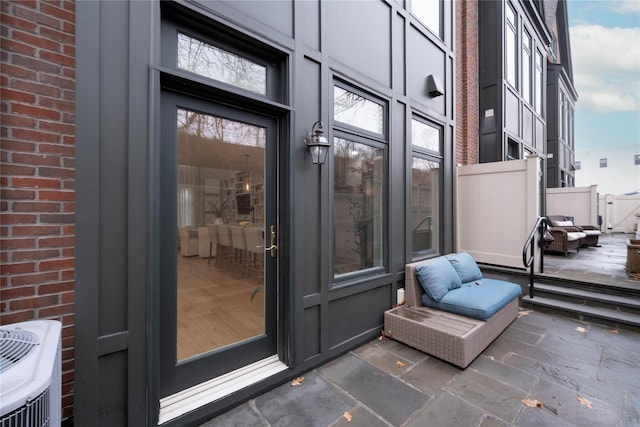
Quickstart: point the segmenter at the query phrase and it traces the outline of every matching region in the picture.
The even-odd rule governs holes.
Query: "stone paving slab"
[[[205,427],[252,426],[382,427],[387,426],[485,427],[572,426],[640,426],[640,333],[629,330],[613,330],[608,327],[563,317],[557,314],[532,311],[528,315],[518,318],[465,370],[392,340],[374,340],[304,375],[305,379],[298,388],[285,384],[201,425]],[[542,402],[541,407],[528,407],[522,401],[526,398]],[[578,395],[586,398],[593,404],[590,409],[578,401]],[[351,423],[344,416],[345,412],[351,415]]]

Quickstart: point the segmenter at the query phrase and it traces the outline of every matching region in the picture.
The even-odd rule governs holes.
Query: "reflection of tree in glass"
[[[266,95],[266,67],[258,64],[240,56],[180,33],[178,37],[178,46],[177,51],[178,67],[212,79],[227,83],[262,95]]]
[[[336,139],[334,146],[336,161],[336,193],[348,195],[344,222],[351,227],[354,237],[352,251],[358,255],[360,260],[360,269],[373,267],[374,217],[373,219],[374,204],[381,200],[379,190],[374,188],[373,180],[375,163],[381,155],[381,150],[361,144],[342,139]]]
[[[177,118],[178,132],[198,136],[204,139],[217,140],[226,143],[250,146],[264,148],[266,137],[265,129],[261,127],[210,115],[200,113],[183,109],[178,109]]]
[[[334,85],[334,116],[336,120],[377,133],[383,134],[383,106],[364,97]]]

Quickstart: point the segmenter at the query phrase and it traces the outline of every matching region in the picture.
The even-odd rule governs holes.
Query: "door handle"
[[[270,247],[266,248],[265,247],[265,251],[270,252],[270,254],[272,258],[276,256],[277,246],[276,244],[277,242],[276,230],[274,225],[273,225],[271,226],[270,227]]]

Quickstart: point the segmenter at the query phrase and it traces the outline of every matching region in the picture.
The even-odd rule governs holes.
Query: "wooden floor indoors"
[[[262,289],[251,299],[252,294],[256,288],[262,284],[262,278],[253,273],[249,275],[243,274],[238,267],[234,272],[229,272],[226,266],[215,266],[214,259],[209,265],[206,258],[180,256],[178,252],[177,333],[177,358],[181,360],[264,333],[264,293]]]

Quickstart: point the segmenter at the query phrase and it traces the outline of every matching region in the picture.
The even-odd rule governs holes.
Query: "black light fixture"
[[[305,142],[308,147],[311,154],[313,163],[316,164],[322,164],[325,162],[330,145],[329,141],[324,136],[323,126],[321,121],[316,121],[313,125],[311,130],[305,138]]]
[[[436,97],[444,95],[445,92],[442,83],[439,78],[431,74],[427,76],[427,91],[431,97]]]

